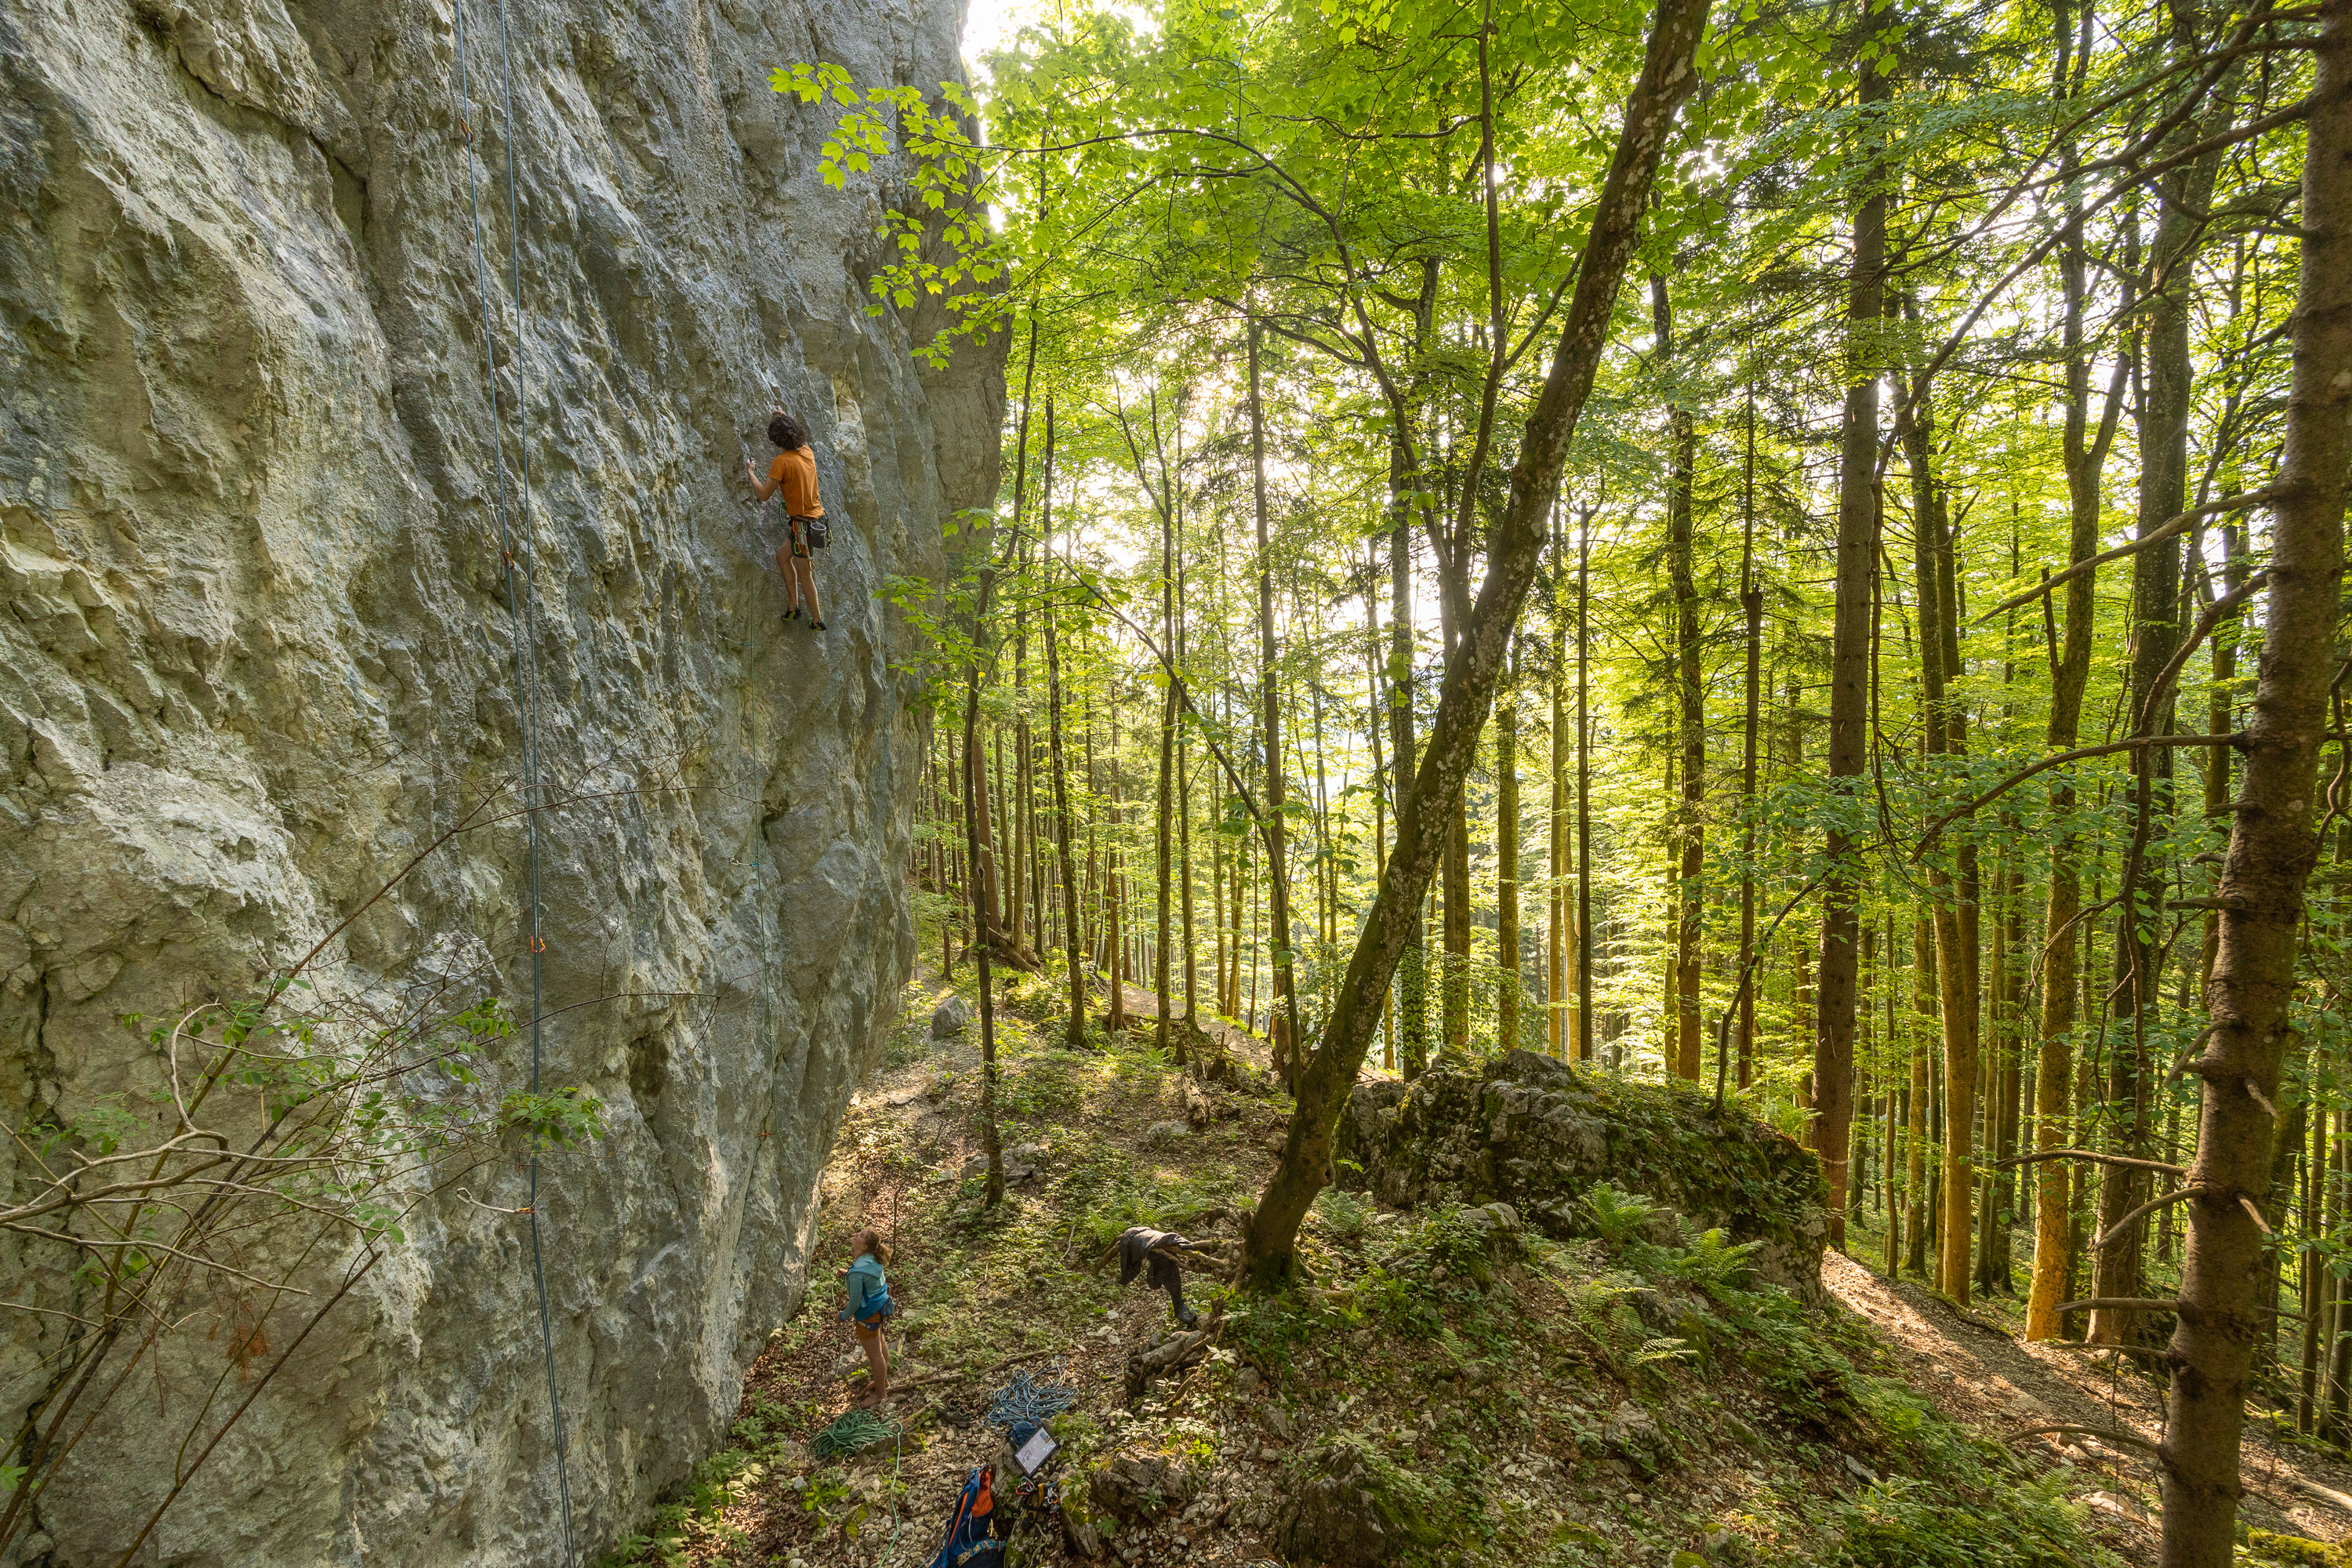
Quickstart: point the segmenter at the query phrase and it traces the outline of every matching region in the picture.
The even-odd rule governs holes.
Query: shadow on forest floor
[[[1133,1356],[1175,1342],[1167,1298],[1087,1268],[1125,1226],[1245,1207],[1271,1167],[1285,1130],[1285,1103],[1271,1091],[1195,1085],[1149,1046],[1149,1026],[1085,1053],[1060,1048],[1049,978],[1015,980],[1000,1031],[1002,1140],[1024,1178],[992,1213],[981,1205],[977,1030],[935,1041],[925,1027],[946,988],[928,975],[908,989],[905,1024],[845,1121],[825,1178],[808,1298],[753,1365],[731,1440],[614,1561],[685,1568],[926,1564],[969,1468],[1010,1459],[983,1413],[1016,1371],[1075,1391],[1076,1406],[1054,1421],[1066,1515],[1019,1537],[1012,1562],[1195,1565],[1335,1561],[1591,1568],[2003,1563],[2026,1568],[2100,1568],[2148,1560],[2137,1474],[2091,1449],[2017,1455],[1997,1438],[2022,1423],[2008,1394],[2068,1409],[2002,1363],[1992,1337],[1833,1257],[1830,1284],[1856,1308],[1822,1310],[1745,1278],[1740,1251],[1708,1235],[1669,1240],[1549,1240],[1487,1209],[1397,1213],[1344,1191],[1323,1194],[1302,1241],[1314,1284],[1276,1298],[1242,1298],[1201,1274],[1190,1293],[1212,1332],[1196,1364],[1131,1393]],[[814,1458],[809,1443],[847,1409],[863,1365],[835,1315],[847,1237],[867,1223],[895,1236],[894,1435],[852,1458]],[[1231,1221],[1185,1221],[1195,1239],[1233,1241]]]

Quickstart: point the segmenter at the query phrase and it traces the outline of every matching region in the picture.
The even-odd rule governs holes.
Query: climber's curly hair
[[[799,449],[808,445],[806,431],[791,415],[780,412],[772,416],[767,428],[770,439],[778,448],[788,451]]]

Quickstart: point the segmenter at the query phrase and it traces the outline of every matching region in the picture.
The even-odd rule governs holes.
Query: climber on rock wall
[[[814,631],[824,630],[814,581],[812,551],[824,545],[828,531],[819,493],[814,450],[802,426],[781,407],[772,409],[767,434],[779,449],[763,481],[746,458],[745,469],[758,500],[763,502],[782,489],[789,536],[776,555],[784,582],[787,603],[783,618],[788,622],[800,616],[802,598],[805,597],[808,618]]]

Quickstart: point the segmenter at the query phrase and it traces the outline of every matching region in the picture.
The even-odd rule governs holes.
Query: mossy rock
[[[1286,1499],[1276,1522],[1275,1545],[1292,1562],[1337,1563],[1356,1568],[1390,1563],[1409,1551],[1434,1548],[1446,1538],[1430,1486],[1388,1458],[1376,1446],[1354,1435],[1342,1435],[1320,1444],[1293,1462],[1286,1477]]]
[[[1412,1082],[1367,1080],[1355,1088],[1339,1126],[1340,1156],[1361,1169],[1360,1184],[1391,1207],[1507,1200],[1536,1225],[1557,1235],[1575,1229],[1578,1197],[1602,1180],[1671,1206],[1696,1230],[1722,1227],[1735,1242],[1762,1241],[1753,1263],[1758,1275],[1815,1301],[1822,1300],[1821,1260],[1827,1235],[1825,1183],[1818,1158],[1749,1113],[1731,1105],[1717,1110],[1707,1094],[1690,1086],[1643,1084],[1584,1071],[1551,1058],[1517,1049],[1483,1063],[1441,1063]]]
[[[2252,1529],[2248,1535],[2248,1555],[2256,1563],[2281,1565],[2284,1568],[2352,1568],[2352,1544],[2319,1542],[2304,1538]]]

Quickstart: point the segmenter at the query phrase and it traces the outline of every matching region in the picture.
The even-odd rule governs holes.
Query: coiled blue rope
[[[994,1394],[986,1415],[989,1424],[1009,1427],[1018,1424],[1041,1425],[1055,1415],[1073,1407],[1078,1399],[1076,1387],[1036,1382],[1026,1370],[1016,1373],[1011,1382]]]

